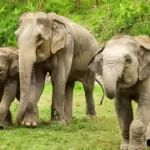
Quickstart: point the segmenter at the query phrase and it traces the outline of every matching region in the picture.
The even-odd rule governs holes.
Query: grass
[[[0,150],[119,150],[119,146],[121,141],[120,131],[119,129],[113,104],[113,100],[108,100],[106,97],[102,106],[99,105],[101,96],[101,89],[99,85],[95,85],[94,93],[96,109],[97,113],[97,118],[87,118],[85,115],[85,103],[84,92],[81,84],[77,83],[75,87],[74,98],[74,105],[73,103],[74,109],[73,108],[74,119],[67,125],[49,125],[50,114],[51,94],[52,88],[50,84],[46,84],[44,92],[41,98],[39,103],[40,119],[40,124],[37,128],[33,129],[26,128],[13,126],[12,127],[8,127],[4,130],[0,131]],[[18,104],[16,100],[11,109],[13,115],[13,119],[15,122],[15,117]]]
[[[16,126],[8,127],[4,130],[0,131],[0,150],[59,150],[110,150],[119,149],[120,140],[121,140],[119,129],[113,105],[113,101],[105,99],[105,100],[102,106],[99,105],[101,96],[101,90],[99,86],[95,85],[94,93],[96,109],[97,113],[97,118],[90,119],[85,116],[85,101],[83,89],[81,84],[77,83],[75,87],[74,98],[74,109],[73,115],[74,113],[74,118],[70,124],[62,126],[60,125],[50,125],[48,122],[50,118],[50,111],[51,87],[48,83],[46,86],[43,94],[39,103],[40,117],[40,125],[34,129],[30,129],[21,127],[17,128]],[[16,110],[19,102],[15,101],[11,108],[13,115],[13,120],[15,120]]]
[[[74,119],[67,125],[50,125],[49,122],[50,116],[51,92],[52,87],[48,84],[46,86],[43,94],[41,98],[39,103],[40,119],[40,124],[36,129],[31,129],[20,127],[17,128],[16,126],[8,127],[4,130],[0,131],[0,150],[118,150],[120,145],[121,139],[119,128],[114,110],[113,101],[105,99],[102,106],[99,105],[101,96],[101,88],[97,85],[95,85],[94,93],[96,109],[97,113],[97,118],[88,119],[85,115],[85,103],[84,92],[81,84],[77,83],[75,87],[74,97],[73,108]],[[13,115],[13,120],[15,120],[16,110],[19,102],[15,101],[11,108]]]
[[[46,84],[45,89],[39,103],[40,119],[40,124],[37,128],[33,129],[21,127],[17,127],[14,125],[11,127],[6,127],[6,129],[0,131],[0,150],[119,150],[119,146],[121,141],[121,137],[119,128],[113,104],[113,100],[108,100],[106,97],[102,106],[99,105],[101,97],[101,89],[99,85],[95,85],[94,92],[95,102],[97,114],[97,118],[87,118],[85,115],[85,103],[84,92],[81,84],[77,83],[75,87],[74,98],[73,107],[74,105],[73,113],[75,118],[67,125],[49,125],[50,114],[51,94],[52,88],[50,84]],[[15,123],[15,118],[18,102],[16,101],[12,104],[11,110],[13,114],[13,120]]]

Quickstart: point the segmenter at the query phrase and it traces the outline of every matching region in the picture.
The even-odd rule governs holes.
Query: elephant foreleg
[[[65,93],[65,83],[66,85],[65,73],[63,72],[54,70],[52,73],[52,84],[53,88],[52,97],[51,114],[51,122],[54,123],[65,123],[64,110]]]
[[[41,65],[39,68],[39,66],[35,68],[35,72],[34,76],[35,75],[33,80],[31,84],[30,96],[29,96],[30,98],[28,103],[27,104],[27,109],[26,109],[22,123],[23,125],[27,126],[36,127],[38,125],[39,117],[38,109],[37,104],[44,89],[46,73],[42,68]]]
[[[17,80],[8,80],[4,88],[4,91],[2,99],[0,105],[0,127],[3,128],[5,123],[5,119],[7,120],[8,118],[10,122],[10,119],[11,115],[9,113],[9,109],[11,104],[15,98],[16,94],[17,86]]]
[[[130,129],[130,135],[129,150],[135,149],[136,150],[145,150],[149,144],[149,140],[147,136],[146,138],[146,133],[148,130],[147,131],[148,124],[150,120],[150,108],[149,110],[150,106],[150,100],[149,102],[150,97],[150,94],[148,93],[144,93],[140,95],[140,98],[138,102],[138,106],[135,117],[131,124]]]
[[[12,118],[11,111],[9,109],[6,117],[4,121],[4,125],[12,125]]]
[[[72,106],[73,96],[74,82],[67,82],[67,84],[65,90],[65,100],[64,107],[65,119],[67,122],[71,120],[72,118]]]
[[[65,123],[64,109],[65,93],[65,89],[69,74],[69,73],[71,69],[72,61],[73,57],[73,53],[74,47],[73,49],[72,41],[69,41],[64,51],[60,51],[57,55],[57,62],[56,64],[52,66],[52,81],[53,89],[52,98],[51,113],[51,117],[52,123]],[[65,54],[64,52],[65,50]]]
[[[89,116],[96,116],[95,105],[94,103],[93,92],[94,87],[95,75],[93,72],[88,72],[84,79],[83,85],[84,87],[86,102],[86,115]]]
[[[118,119],[122,134],[122,143],[120,147],[120,150],[128,150],[129,138],[129,133],[130,125],[133,119],[133,112],[131,102],[131,100],[124,98],[120,97],[121,93],[120,95],[117,95],[116,98],[115,103],[115,107]]]

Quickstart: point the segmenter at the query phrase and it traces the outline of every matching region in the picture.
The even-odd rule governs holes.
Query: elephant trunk
[[[115,68],[109,67],[111,68],[107,67],[108,68],[104,67],[103,70],[103,81],[106,94],[108,98],[113,99],[115,97],[116,91],[116,87],[119,76],[119,74],[120,73],[116,72]]]
[[[27,104],[29,100],[30,87],[31,81],[31,76],[33,65],[36,59],[36,57],[35,48],[30,48],[26,46],[28,45],[27,42],[25,46],[25,42],[23,45],[19,45],[19,69],[20,85],[20,100],[19,109],[17,115],[17,124],[21,124],[22,119],[24,115],[27,105]]]

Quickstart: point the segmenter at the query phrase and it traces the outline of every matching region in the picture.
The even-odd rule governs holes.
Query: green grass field
[[[8,127],[4,130],[0,131],[0,150],[119,150],[119,146],[121,141],[121,138],[119,129],[113,104],[113,100],[109,100],[105,98],[104,102],[102,106],[99,105],[101,97],[101,88],[97,85],[95,85],[94,93],[96,109],[97,113],[97,118],[88,119],[85,115],[85,101],[83,89],[81,84],[77,83],[75,87],[74,96],[73,112],[74,118],[70,124],[66,125],[49,125],[50,116],[51,92],[51,85],[46,85],[44,92],[39,103],[40,115],[40,125],[34,129],[30,129],[21,127],[17,128],[15,125],[12,127]],[[18,103],[19,102],[15,101],[11,108],[13,115],[13,120],[15,120],[15,117]]]

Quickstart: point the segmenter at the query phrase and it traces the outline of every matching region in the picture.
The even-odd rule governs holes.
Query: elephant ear
[[[10,64],[9,69],[9,75],[12,77],[16,76],[19,72],[19,68],[18,59],[18,53],[14,52],[12,52],[11,54],[10,52],[9,59]]]
[[[134,38],[138,43],[140,46],[139,61],[139,79],[140,81],[148,77],[149,75],[150,77],[150,37],[143,35],[138,36],[134,37]]]
[[[52,54],[54,54],[58,51],[64,48],[66,43],[67,35],[67,31],[64,19],[60,16],[56,15],[58,14],[53,13],[49,13],[49,17],[51,21],[51,19],[53,20],[52,29],[52,37],[51,46],[51,50]]]
[[[88,66],[90,69],[91,70],[94,72],[99,73],[97,74],[102,75],[102,54],[101,54],[104,49],[104,47],[100,49],[99,49],[92,58],[88,65]]]

